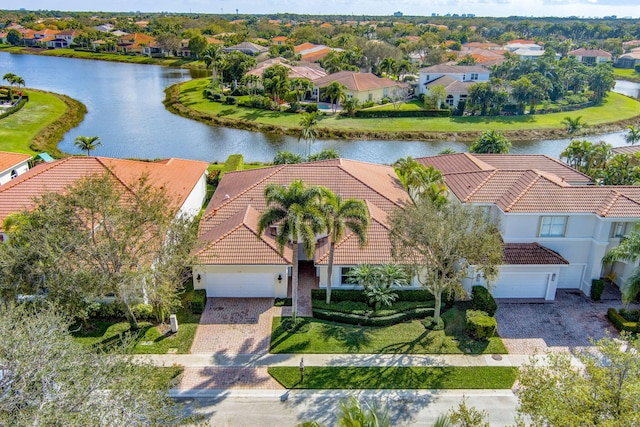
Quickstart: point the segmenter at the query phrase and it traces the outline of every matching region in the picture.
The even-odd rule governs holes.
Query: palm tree
[[[621,239],[620,244],[616,247],[609,250],[602,259],[602,264],[606,266],[618,262],[623,262],[636,263],[640,257],[640,228],[637,224],[632,231]],[[624,287],[622,291],[622,300],[624,304],[630,304],[640,293],[640,266],[636,266],[625,280]]]
[[[310,153],[310,147],[312,142],[315,142],[318,136],[318,121],[317,112],[313,112],[302,115],[299,122],[301,128],[298,140],[303,139],[306,141],[306,156],[309,157]]]
[[[340,241],[344,235],[347,228],[356,236],[360,247],[364,247],[367,243],[367,231],[370,224],[370,215],[366,204],[364,201],[352,198],[344,200],[338,195],[327,189],[324,193],[321,208],[326,216],[327,231],[330,242],[328,265],[328,273],[326,299],[326,303],[329,304],[331,300],[331,289],[335,248],[336,242]]]
[[[469,147],[471,153],[498,154],[508,154],[511,143],[501,132],[497,132],[493,130],[482,132],[481,136]]]
[[[3,76],[3,80],[7,81],[10,85],[9,90],[9,98],[10,102],[13,102],[13,93],[12,89],[16,79],[18,76],[13,73],[8,72],[10,73],[5,73]]]
[[[346,99],[346,91],[347,87],[337,81],[334,81],[324,88],[324,95],[328,97],[332,104],[332,110],[335,114],[338,104]]]
[[[216,81],[218,80],[222,82],[221,70],[224,62],[224,53],[219,45],[213,44],[209,44],[206,49],[202,53],[202,57],[204,62],[207,69],[212,67],[212,87],[216,86]]]
[[[87,151],[87,156],[89,156],[91,150],[95,150],[98,146],[102,146],[99,136],[93,136],[89,137],[83,136],[77,136],[74,141],[74,145],[78,147],[79,149]]]
[[[258,224],[258,235],[262,235],[265,230],[274,225],[278,225],[276,237],[276,243],[281,254],[290,240],[292,245],[292,317],[294,324],[296,320],[298,301],[298,280],[299,262],[298,252],[299,242],[303,245],[307,257],[312,258],[314,253],[316,241],[316,234],[326,229],[325,218],[320,208],[320,202],[323,192],[322,188],[315,186],[307,187],[302,180],[296,180],[287,187],[274,183],[267,185],[264,192],[267,208],[260,216]]]
[[[625,137],[626,142],[632,145],[633,145],[638,142],[640,142],[640,126],[628,126],[627,128],[629,132]]]
[[[384,58],[380,64],[379,68],[381,72],[384,72],[387,76],[392,78],[395,74],[397,70],[398,66],[398,65],[397,61],[393,58],[389,57],[388,58]]]
[[[573,118],[567,116],[560,122],[564,125],[567,132],[573,138],[576,133],[580,130],[587,127],[586,123],[582,122],[582,116],[577,116],[579,117]]]
[[[447,202],[447,190],[442,173],[431,166],[427,167],[409,156],[406,158],[401,158],[395,162],[394,167],[396,173],[400,181],[415,203],[422,199],[426,199],[440,206]]]

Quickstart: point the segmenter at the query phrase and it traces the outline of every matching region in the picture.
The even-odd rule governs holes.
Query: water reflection
[[[72,143],[77,135],[99,135],[104,145],[94,152],[98,155],[125,158],[154,158],[177,157],[210,161],[224,161],[230,154],[242,153],[247,161],[271,161],[278,150],[287,150],[302,154],[305,150],[304,142],[299,143],[295,137],[265,134],[233,129],[213,127],[169,113],[162,104],[165,88],[175,83],[211,74],[210,70],[197,70],[28,55],[18,55],[0,52],[0,69],[22,76],[30,87],[66,94],[85,103],[89,111],[82,123],[68,133],[60,144],[61,150],[72,153],[81,153]],[[408,155],[415,157],[434,155],[449,147],[457,151],[467,151],[468,143],[440,141],[319,140],[313,144],[312,151],[335,148],[343,157],[377,163],[389,163]],[[514,143],[511,152],[516,153],[542,153],[557,157],[568,143],[568,139],[527,141]],[[624,145],[624,131],[588,137],[592,141],[604,140],[615,146]],[[618,82],[615,90],[638,97],[640,83]]]

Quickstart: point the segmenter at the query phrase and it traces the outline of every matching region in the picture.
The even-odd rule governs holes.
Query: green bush
[[[212,169],[207,175],[207,176],[206,180],[208,185],[217,186],[219,182],[220,176],[220,171],[216,169]]]
[[[241,102],[237,104],[241,106],[255,108],[269,110],[276,110],[279,108],[277,103],[271,100],[269,97],[260,95],[254,95],[247,101]]]
[[[386,326],[399,323],[408,320],[422,318],[433,313],[433,308],[418,308],[387,316],[371,317],[364,315],[360,315],[338,312],[331,310],[313,308],[313,317],[334,322],[366,326]]]
[[[361,289],[348,290],[340,289],[333,289],[331,293],[332,297],[332,302],[348,301],[368,303],[368,299]],[[398,290],[398,302],[404,301],[415,302],[430,302],[434,301],[434,296],[429,291],[422,289],[417,289],[413,290]],[[317,300],[326,301],[326,290],[322,289],[314,289],[312,292],[312,300]],[[445,303],[449,305],[449,300]]]
[[[206,290],[194,290],[189,303],[189,310],[194,314],[200,314],[204,312],[206,304]]]
[[[633,322],[640,322],[640,309],[633,309],[631,310],[621,309],[620,308],[619,313],[626,321]]]
[[[309,104],[304,106],[304,108],[307,113],[310,113],[317,112],[319,109],[317,104]]]
[[[89,317],[93,318],[106,319],[121,319],[125,317],[125,307],[119,302],[115,301],[110,303],[106,302],[94,304],[90,305]]]
[[[494,336],[497,328],[497,323],[496,319],[490,316],[485,312],[478,310],[467,310],[466,315],[466,330],[469,335],[478,340],[485,341]]]
[[[12,114],[13,114],[23,108],[26,104],[28,100],[28,97],[23,97],[17,104],[3,112],[4,113],[0,114],[0,119],[2,119]]]
[[[233,96],[227,96],[226,99],[226,104],[231,105],[235,105],[236,103],[236,98]]]
[[[140,303],[131,307],[132,311],[137,320],[148,320],[152,319],[154,314],[153,311],[153,307],[149,304]]]
[[[472,286],[472,296],[471,305],[473,310],[479,310],[484,312],[490,316],[494,316],[498,308],[498,306],[495,300],[488,290],[488,289],[483,286]]]
[[[223,95],[219,93],[211,93],[210,98],[214,101],[222,102]]]
[[[614,308],[609,308],[607,312],[607,316],[614,325],[618,331],[636,332],[640,332],[640,324],[637,322],[632,322],[628,321]]]
[[[432,316],[427,316],[423,321],[423,325],[429,330],[434,330],[436,331],[445,329],[445,325],[444,321],[442,317],[439,317],[438,322],[434,324],[433,320],[434,320]]]
[[[222,169],[223,173],[241,170],[244,164],[244,158],[242,154],[233,154],[228,157]]]
[[[362,118],[386,118],[409,117],[449,117],[451,114],[451,110],[447,109],[441,110],[385,110],[373,109],[371,110],[359,110],[355,113],[355,117]]]
[[[601,300],[601,296],[604,290],[605,283],[604,280],[598,279],[594,279],[593,281],[592,279],[591,296],[592,300],[596,301],[600,301]]]
[[[373,101],[368,101],[361,104],[361,108],[370,108],[376,105],[377,104]]]

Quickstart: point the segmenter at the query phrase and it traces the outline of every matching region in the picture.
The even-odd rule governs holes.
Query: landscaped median
[[[503,132],[511,140],[523,140],[543,138],[558,138],[567,136],[562,120],[567,117],[576,118],[581,115],[583,122],[588,123],[593,133],[619,130],[635,123],[640,115],[640,101],[615,93],[610,93],[601,105],[569,112],[516,116],[503,116],[497,117],[481,116],[401,118],[357,118],[323,114],[319,116],[319,134],[320,138],[345,139],[442,140],[448,139],[474,140],[485,130],[490,129]],[[300,114],[272,111],[226,104],[208,99],[204,94],[210,79],[197,79],[169,87],[166,91],[165,105],[171,112],[212,125],[237,128],[262,132],[298,135]],[[244,97],[237,97],[239,103]]]
[[[300,371],[299,367],[268,367],[269,374],[284,387],[288,389],[510,389],[516,380],[518,369],[514,367],[363,367],[320,367],[310,366],[305,368],[304,378],[301,382]]]

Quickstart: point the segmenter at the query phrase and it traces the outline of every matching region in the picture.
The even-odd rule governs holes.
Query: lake
[[[247,161],[271,161],[278,150],[287,150],[302,154],[305,150],[304,142],[299,143],[295,137],[259,133],[227,128],[212,127],[170,113],[163,107],[164,90],[167,86],[201,76],[203,71],[147,65],[30,55],[23,55],[0,52],[0,74],[11,72],[24,78],[27,86],[68,95],[84,103],[89,111],[84,120],[77,128],[70,130],[58,147],[62,150],[71,153],[81,153],[72,143],[76,136],[100,136],[103,144],[94,153],[101,156],[124,158],[157,158],[176,157],[209,161],[224,161],[230,154],[242,153]],[[345,158],[378,163],[390,163],[401,157],[410,156],[417,157],[433,155],[448,147],[461,151],[467,151],[468,144],[454,141],[439,141],[317,140],[312,147],[312,152],[333,147]],[[569,139],[514,142],[511,152],[523,154],[542,153],[557,157],[568,143]],[[603,140],[615,146],[625,145],[625,131],[588,137],[592,141]],[[620,81],[616,86],[616,91],[636,97],[640,96],[640,84]]]

